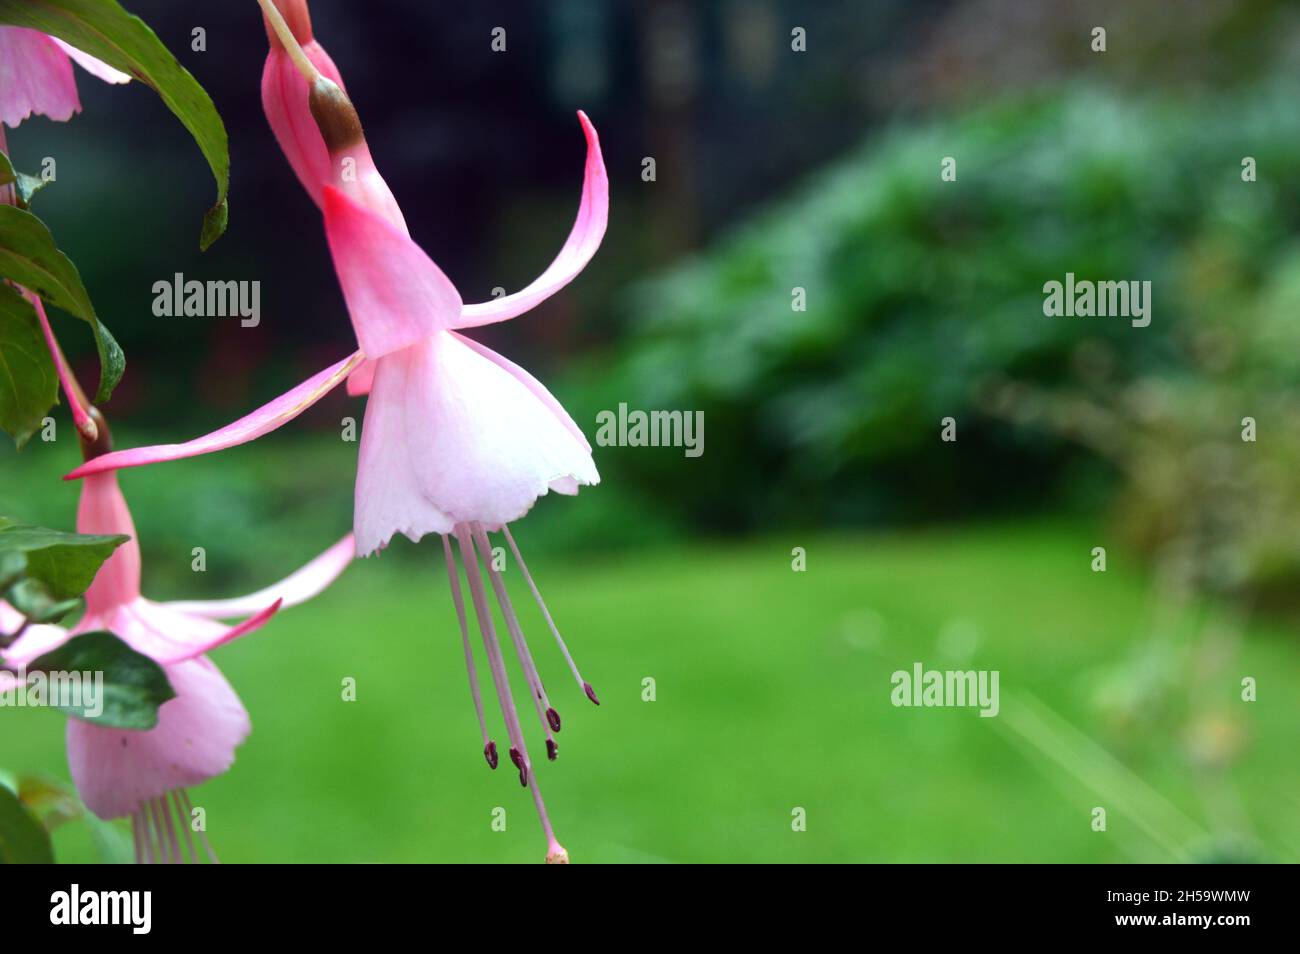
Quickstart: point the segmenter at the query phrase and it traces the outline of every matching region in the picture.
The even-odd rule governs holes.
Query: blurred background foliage
[[[779,698],[790,752],[831,723],[882,776],[911,753],[889,748],[893,713],[861,712],[862,678],[886,677],[852,653],[980,659],[1020,675],[1007,732],[1030,756],[1014,767],[977,725],[907,735],[935,758],[965,752],[950,775],[909,775],[909,798],[944,820],[928,835],[889,814],[849,826],[809,857],[971,857],[1020,857],[1051,841],[1053,857],[1207,858],[1236,855],[1232,836],[1294,858],[1300,836],[1274,783],[1300,782],[1285,743],[1294,726],[1274,708],[1256,724],[1234,697],[1239,673],[1273,674],[1272,707],[1299,693],[1293,623],[1300,563],[1300,351],[1295,345],[1300,289],[1300,8],[1282,1],[954,0],[483,3],[464,8],[387,0],[357,6],[315,0],[316,31],[346,75],[376,156],[420,242],[473,301],[527,283],[559,248],[577,202],[582,150],[573,108],[586,108],[600,131],[613,185],[610,235],[584,276],[534,313],[475,335],[537,373],[593,438],[597,412],[619,407],[704,411],[705,455],[687,459],[679,449],[596,447],[603,484],[576,499],[543,499],[516,532],[526,552],[562,553],[579,569],[613,560],[611,573],[561,577],[581,626],[630,640],[603,663],[635,682],[638,660],[704,652],[721,702],[693,678],[690,715],[725,746],[725,724],[764,725],[759,698]],[[37,200],[129,355],[128,375],[107,411],[121,446],[185,438],[224,423],[347,352],[351,335],[315,210],[292,178],[261,117],[257,86],[264,49],[251,1],[203,9],[209,53],[180,55],[212,94],[230,127],[233,163],[231,232],[205,256],[192,249],[193,218],[211,188],[188,140],[142,92],[80,87],[87,112],[68,125],[30,123],[8,138],[24,168],[57,154],[61,178]],[[146,555],[146,588],[153,597],[193,594],[191,547],[208,549],[204,592],[226,593],[275,579],[347,530],[356,450],[338,432],[364,405],[339,393],[256,446],[123,475]],[[60,418],[60,441],[0,459],[0,511],[61,527],[72,521],[76,489],[56,480],[76,463],[72,427]],[[263,324],[151,317],[152,283],[177,271],[189,278],[261,279]],[[1043,317],[1043,283],[1077,278],[1152,281],[1153,320]],[[1065,835],[1048,802],[1059,789],[1084,813],[1102,787],[1160,847],[1116,852]],[[416,583],[408,601],[369,564],[343,585],[349,605],[376,593],[397,659],[421,651],[428,593]],[[825,774],[825,797],[893,804],[885,781],[854,785],[848,768],[750,753],[782,780]],[[802,595],[787,592],[789,573],[762,575],[803,538],[823,541],[837,568]],[[605,779],[644,813],[684,796],[617,764]],[[176,4],[127,2],[181,52],[199,16]],[[382,559],[409,583],[430,572],[429,551],[398,541]],[[601,838],[644,846],[645,833],[588,805]],[[1124,569],[1095,593],[1086,554],[1102,542]],[[729,595],[755,605],[725,612],[686,581],[725,577]],[[623,618],[637,606],[654,617],[681,599],[699,614],[673,613],[669,630]],[[612,719],[610,745],[649,730],[640,709]],[[694,746],[685,721],[648,746],[676,757]],[[1036,820],[1012,833],[988,818],[1009,804]],[[680,774],[689,799],[716,773],[701,764]],[[798,669],[814,662],[858,674],[853,686]],[[86,377],[94,355],[72,326],[67,345]],[[314,635],[330,618],[308,607],[295,629]],[[248,810],[241,821],[265,839],[276,820]],[[402,785],[376,756],[359,775]],[[509,54],[490,53],[490,29],[507,26]],[[808,29],[808,53],[788,49],[794,24]],[[1047,766],[1047,786],[1020,777],[1025,764]],[[1106,53],[1088,48],[1095,25],[1108,28]],[[749,587],[725,571],[734,564],[766,582]],[[700,841],[675,843],[666,857],[690,858]],[[733,653],[727,634],[741,627],[753,641]],[[956,419],[957,443],[939,440],[944,417]],[[957,159],[957,181],[940,181],[945,156]],[[1242,181],[1242,158],[1255,159],[1258,181]],[[773,808],[750,798],[742,822]],[[807,311],[791,310],[793,288],[806,290]],[[644,157],[656,158],[656,181],[641,179]],[[325,771],[322,747],[301,770]]]
[[[1300,557],[1296,395],[1300,358],[1290,344],[1300,282],[1300,248],[1293,238],[1300,212],[1300,181],[1265,172],[1259,182],[1242,182],[1240,158],[1251,155],[1263,170],[1295,169],[1300,158],[1300,119],[1289,82],[1201,100],[1195,108],[1087,86],[1006,98],[941,123],[891,129],[728,235],[709,251],[637,287],[629,297],[628,336],[615,364],[592,371],[593,406],[609,407],[619,395],[636,394],[646,406],[704,408],[709,450],[688,473],[661,454],[617,475],[663,497],[690,523],[724,530],[819,522],[866,525],[1111,502],[1129,542],[1157,551],[1192,534],[1205,535],[1198,580],[1218,588],[1293,584]],[[1126,318],[1043,317],[1043,280],[1063,281],[1068,271],[1081,280],[1150,279],[1154,320],[1135,329]],[[939,181],[940,156],[958,156],[958,181]],[[957,420],[957,443],[939,441],[940,420]],[[807,288],[808,313],[791,311],[793,287]],[[1254,444],[1241,440],[1244,416],[1254,417],[1260,436]]]

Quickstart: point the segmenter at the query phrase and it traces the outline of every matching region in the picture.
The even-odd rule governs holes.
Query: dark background
[[[918,38],[936,3],[777,3],[433,3],[317,1],[312,8],[316,35],[340,66],[364,122],[368,141],[419,242],[457,283],[466,301],[485,300],[495,285],[519,288],[542,270],[564,241],[576,209],[584,154],[574,109],[586,109],[602,135],[614,208],[600,263],[567,293],[508,328],[486,330],[481,336],[543,374],[573,352],[597,351],[620,333],[614,295],[620,287],[702,245],[729,222],[861,137],[886,106],[873,91],[885,66]],[[115,417],[150,426],[213,422],[276,392],[285,377],[309,371],[347,352],[351,336],[317,214],[280,153],[262,114],[259,90],[266,45],[255,2],[206,5],[146,1],[131,5],[209,91],[229,130],[232,169],[230,231],[206,255],[197,252],[192,221],[211,201],[210,179],[188,136],[147,88],[110,89],[79,73],[84,112],[70,125],[34,121],[9,138],[19,159],[57,157],[60,189],[48,192],[44,210],[134,364],[111,407]],[[161,245],[186,278],[261,279],[263,325],[248,331],[232,320],[153,318],[152,282],[170,277],[152,253]],[[817,39],[813,57],[793,54],[780,35],[794,15]],[[658,160],[658,182],[641,182],[643,156]],[[491,52],[491,30],[507,29],[507,53]],[[207,52],[191,51],[191,30],[207,30]]]

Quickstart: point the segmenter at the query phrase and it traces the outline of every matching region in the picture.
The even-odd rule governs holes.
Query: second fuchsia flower
[[[131,77],[58,39],[35,30],[20,27],[0,26],[0,123],[13,128],[32,115],[43,115],[54,121],[68,121],[81,107],[71,62],[75,62],[89,73],[106,82],[117,84],[129,82]]]
[[[521,291],[481,304],[465,305],[453,284],[411,239],[397,202],[378,172],[337,69],[313,37],[305,0],[260,0],[270,25],[271,48],[263,75],[263,99],[268,119],[296,174],[323,212],[326,234],[360,349],[239,421],[191,442],[121,451],[94,458],[67,476],[72,478],[211,452],[259,438],[293,419],[346,379],[350,394],[369,394],[359,454],[354,513],[357,554],[366,556],[383,548],[398,532],[417,542],[428,533],[440,533],[487,761],[495,769],[499,758],[486,723],[451,539],[457,544],[520,782],[531,789],[548,843],[548,862],[568,862],[548,820],[513,699],[484,583],[485,570],[526,678],[551,760],[556,757],[560,717],[552,707],[499,571],[492,566],[489,532],[502,532],[578,684],[593,703],[599,700],[572,660],[507,527],[549,491],[571,495],[599,480],[587,439],[554,397],[528,372],[459,331],[520,316],[564,287],[584,268],[602,240],[608,220],[608,181],[595,128],[583,113],[578,114],[587,147],[582,196],[575,224],[557,257],[536,280]]]
[[[140,592],[141,558],[133,521],[114,473],[89,476],[82,487],[77,523],[79,533],[130,535],[102,566],[85,596],[86,611],[75,626],[32,625],[0,655],[6,665],[19,670],[82,632],[109,631],[161,665],[176,696],[160,706],[157,726],[148,730],[115,729],[69,717],[67,728],[68,761],[75,787],[88,808],[101,818],[131,818],[137,862],[183,861],[182,836],[191,860],[198,860],[189,823],[190,805],[187,789],[227,771],[251,728],[248,714],[232,687],[206,654],[261,627],[282,607],[300,603],[323,591],[351,561],[355,549],[351,536],[345,537],[302,569],[278,584],[246,597],[218,601],[159,603],[144,598]],[[0,629],[17,629],[23,617],[0,601]],[[247,617],[234,627],[219,623],[219,619]]]

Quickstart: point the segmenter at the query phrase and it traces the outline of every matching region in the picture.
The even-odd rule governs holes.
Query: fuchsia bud
[[[261,0],[271,47],[263,70],[262,99],[268,121],[297,176],[318,206],[323,206],[322,193],[325,186],[335,186],[360,204],[381,215],[408,237],[409,232],[393,194],[379,173],[368,148],[356,110],[347,96],[340,73],[328,54],[312,36],[310,17],[305,0]],[[280,35],[283,27],[291,36]]]

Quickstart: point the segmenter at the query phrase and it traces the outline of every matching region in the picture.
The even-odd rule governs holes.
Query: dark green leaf
[[[79,598],[57,599],[51,595],[47,587],[39,580],[28,577],[19,581],[8,588],[4,596],[5,601],[32,623],[43,624],[55,623],[81,606]]]
[[[68,599],[81,595],[89,586],[102,564],[117,547],[130,538],[124,535],[88,535],[62,532],[23,524],[0,515],[0,559],[8,553],[22,554],[27,561],[26,575],[43,583],[54,599]]]
[[[48,184],[45,179],[16,171],[13,167],[7,155],[0,151],[0,186],[11,184],[15,186],[18,205],[22,208],[27,208],[33,195]]]
[[[44,300],[89,323],[94,331],[101,368],[100,381],[95,403],[106,401],[124,372],[125,358],[119,346],[97,317],[75,266],[57,247],[50,232],[40,220],[29,212],[13,206],[0,205],[0,277],[9,279],[35,293]]]
[[[48,833],[10,790],[0,785],[0,863],[11,864],[25,863],[48,864],[55,862]]]
[[[0,428],[10,434],[20,449],[40,425],[45,416],[57,400],[57,378],[53,362],[39,327],[35,311],[25,299],[10,287],[0,284]]]
[[[102,698],[93,700],[81,699],[82,705],[73,705],[74,700],[57,698],[57,693],[52,693],[51,704],[72,716],[106,727],[139,730],[152,729],[157,723],[159,706],[175,696],[162,667],[152,659],[132,649],[118,637],[109,632],[92,632],[77,636],[28,665],[29,678],[32,672],[103,673]],[[94,701],[96,712],[87,711],[86,701]]]
[[[0,22],[31,28],[50,34],[130,75],[154,89],[191,134],[210,165],[217,185],[217,203],[206,213],[199,246],[204,250],[224,232],[228,215],[227,200],[229,165],[227,133],[211,99],[190,73],[186,71],[144,22],[124,10],[116,0],[0,0]]]

